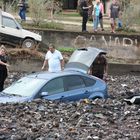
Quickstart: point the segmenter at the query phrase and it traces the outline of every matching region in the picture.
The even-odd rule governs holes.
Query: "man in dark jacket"
[[[108,68],[108,65],[107,60],[104,54],[102,53],[100,53],[96,58],[92,64],[91,69],[91,73],[92,75],[104,80],[106,80]]]
[[[89,7],[88,4],[87,0],[81,0],[80,2],[80,6],[82,11],[82,15],[81,13],[83,19],[82,20],[82,32],[87,32],[86,26],[88,19],[88,12],[89,8],[93,7],[90,5]]]

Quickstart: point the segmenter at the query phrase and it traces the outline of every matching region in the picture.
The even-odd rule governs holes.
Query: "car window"
[[[3,16],[2,18],[2,22],[4,26],[14,28],[16,29],[17,27],[17,25],[13,19]]]
[[[84,88],[85,86],[83,79],[79,76],[72,75],[74,76],[70,76],[64,77],[64,81],[66,88],[67,91],[74,90],[75,89]]]
[[[82,77],[85,83],[86,87],[93,86],[96,82],[96,80],[86,77],[82,76],[84,77]]]
[[[41,92],[48,92],[48,95],[52,95],[57,93],[64,92],[63,79],[61,78],[58,78],[54,79],[50,81],[42,88]]]

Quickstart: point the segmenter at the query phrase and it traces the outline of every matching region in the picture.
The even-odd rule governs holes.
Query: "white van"
[[[19,23],[15,20],[14,16],[13,16],[10,14],[0,10],[0,44],[9,44],[13,46],[17,46],[17,45],[24,48],[34,48],[39,45],[39,44],[42,40],[42,39],[41,35],[37,34],[27,30],[23,29]]]

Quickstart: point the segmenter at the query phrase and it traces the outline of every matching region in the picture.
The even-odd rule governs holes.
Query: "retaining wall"
[[[94,34],[96,33],[91,33],[73,32],[62,31],[50,30],[42,30],[44,31],[40,31],[42,35],[43,39],[43,44],[54,43],[56,47],[73,47],[77,48],[82,47],[91,46],[105,49],[108,53],[108,56],[112,58],[125,59],[140,60],[140,35],[136,34],[131,35],[127,34],[119,34],[115,33],[115,34],[102,33]]]

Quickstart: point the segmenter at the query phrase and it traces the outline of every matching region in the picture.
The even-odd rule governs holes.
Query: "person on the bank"
[[[44,62],[42,68],[43,71],[47,65],[47,70],[50,72],[57,72],[62,71],[64,66],[64,62],[63,57],[60,51],[56,50],[54,45],[52,44],[50,44],[49,47],[49,49],[46,54]]]
[[[102,53],[100,53],[96,58],[92,64],[91,66],[90,73],[91,74],[94,76],[95,76],[101,79],[106,80],[108,72],[108,63],[106,58],[104,54]]]
[[[92,6],[93,5],[88,6],[88,1],[86,0],[81,0],[80,2],[80,6],[82,10],[82,32],[87,32],[87,27],[86,26],[88,19],[88,11]]]
[[[99,18],[99,22],[101,30],[102,31],[104,31],[103,22],[104,8],[104,6],[102,0],[100,0],[100,4],[99,5],[100,9]]]
[[[95,3],[94,9],[93,22],[93,27],[94,25],[93,29],[94,27],[94,32],[97,32],[98,28],[99,21],[100,7],[100,2],[101,1],[97,0],[96,5]]]
[[[19,8],[19,15],[21,19],[21,21],[26,21],[26,7],[25,0],[19,0],[18,6]]]
[[[117,22],[120,10],[120,7],[118,3],[118,0],[113,0],[112,4],[110,6],[109,14],[110,20],[111,24],[110,22],[111,26],[111,33],[115,33],[116,27],[116,22]]]
[[[8,75],[8,71],[7,67],[9,67],[9,64],[7,64],[7,60],[6,49],[3,44],[2,46],[1,44],[0,51],[0,93],[4,88],[4,83]]]
[[[120,10],[118,20],[118,28],[121,29],[123,25],[122,24],[122,12]]]

